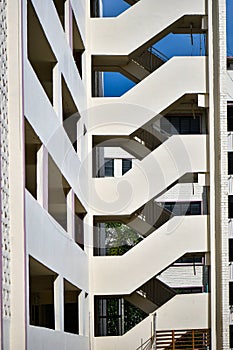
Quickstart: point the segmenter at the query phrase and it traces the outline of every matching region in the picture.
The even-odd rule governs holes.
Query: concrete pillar
[[[44,145],[42,145],[37,153],[37,175],[36,173],[37,179],[37,199],[38,201],[44,209],[48,210],[48,152]]]
[[[70,4],[70,0],[66,0],[65,5],[64,3],[65,9],[64,7],[65,17],[65,31],[67,38],[69,44],[72,50],[73,50],[73,35],[72,14],[72,10]]]
[[[67,231],[69,235],[73,238],[74,238],[75,234],[75,222],[74,205],[74,193],[72,189],[71,189],[68,194],[67,197]]]
[[[114,176],[117,177],[121,177],[122,175],[122,159],[114,159]]]
[[[86,308],[86,302],[85,291],[82,291],[79,295],[78,301],[79,309],[79,335],[85,335],[86,331],[85,327],[86,323],[86,318],[88,314]]]
[[[55,330],[65,331],[64,330],[64,284],[63,277],[59,275],[54,282],[54,302],[55,322]]]
[[[61,124],[63,123],[63,116],[62,97],[62,86],[61,75],[58,64],[56,64],[53,70],[53,106],[56,113]]]

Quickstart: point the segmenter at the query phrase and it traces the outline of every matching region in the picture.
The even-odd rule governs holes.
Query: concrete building
[[[20,350],[74,349],[89,350],[198,349],[227,350],[233,348],[233,107],[233,60],[226,57],[226,0],[127,0],[130,8],[115,18],[103,18],[101,0],[0,0],[1,27],[0,56],[1,188],[2,292],[0,300],[1,312],[1,349]],[[133,81],[136,85],[120,97],[104,97],[103,72],[119,72]],[[156,44],[173,32],[179,48],[181,37],[188,37],[192,51],[198,38],[198,50],[182,56],[175,53],[169,59],[156,49]]]

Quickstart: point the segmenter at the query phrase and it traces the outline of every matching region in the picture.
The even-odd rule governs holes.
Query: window
[[[30,321],[30,325],[52,329],[55,329],[54,306],[54,282],[57,276],[57,274],[36,260],[29,256],[29,299]]]
[[[167,116],[166,118],[162,118],[161,121],[161,129],[166,132],[170,134],[199,134],[201,133],[200,122],[200,116],[196,116],[195,118],[192,116]]]
[[[128,331],[144,319],[147,315],[146,313],[130,303],[123,298],[117,297],[95,297],[95,311],[96,315],[95,320],[95,336],[117,336],[125,334]]]
[[[79,246],[80,248],[84,250],[84,219],[86,214],[86,210],[85,209],[77,197],[75,195],[75,201],[74,199],[75,205],[75,215],[74,219],[75,231],[75,241]]]
[[[233,239],[229,239],[229,261],[232,262],[233,262]]]
[[[228,131],[233,131],[233,106],[228,106],[227,109],[227,115],[228,127]]]
[[[62,226],[65,231],[67,230],[67,196],[70,190],[70,186],[55,163],[49,154],[48,161],[48,211],[51,216]]]
[[[62,104],[63,122],[63,126],[67,134],[74,149],[77,151],[77,124],[80,118],[80,115],[72,96],[62,75]]]
[[[69,333],[78,334],[79,332],[79,306],[78,301],[79,295],[81,291],[75,286],[68,282],[68,281],[64,280],[64,331]]]
[[[104,162],[105,176],[106,177],[113,177],[114,175],[114,159],[105,158]]]
[[[175,263],[176,264],[193,265],[193,264],[198,265],[203,265],[204,263],[204,256],[196,256],[186,255],[178,259]]]
[[[233,152],[228,152],[228,174],[232,175],[233,173]]]
[[[116,222],[111,221],[107,222],[95,222],[94,237],[94,255],[99,256],[104,255],[108,256],[117,255],[123,255],[141,241],[143,238],[140,234],[128,226],[120,222],[114,221]]]
[[[164,204],[164,208],[168,210],[177,216],[190,215],[201,215],[201,202],[165,202]]]
[[[33,197],[37,199],[37,181],[38,159],[38,152],[41,148],[42,143],[41,142],[39,138],[27,120],[25,118],[25,161],[26,179],[25,177],[26,183],[26,188],[33,196]]]
[[[72,10],[72,22],[73,26],[72,31],[73,44],[72,42],[73,52],[73,56],[77,67],[81,78],[82,78],[82,55],[85,49],[81,35],[73,12]]]
[[[230,325],[230,348],[233,348],[233,325]]]
[[[233,195],[229,195],[228,198],[228,216],[229,218],[233,218]]]
[[[57,63],[57,60],[47,39],[46,35],[31,1],[28,1],[27,14],[27,40],[28,58],[32,67],[34,70],[49,100],[53,105],[53,69]]]
[[[173,286],[173,288],[177,294],[186,294],[201,293],[203,292],[203,288],[201,287],[182,287],[174,288]]]
[[[232,305],[233,305],[233,282],[230,282],[229,285],[229,304]]]
[[[123,175],[127,172],[132,168],[132,159],[122,159],[122,175]]]

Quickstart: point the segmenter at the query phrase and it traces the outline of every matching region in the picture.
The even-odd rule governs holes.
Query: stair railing
[[[151,337],[138,347],[136,350],[151,350],[153,345],[154,340],[154,336]]]
[[[139,346],[136,350],[156,350],[156,313],[152,314],[153,319],[152,336]]]

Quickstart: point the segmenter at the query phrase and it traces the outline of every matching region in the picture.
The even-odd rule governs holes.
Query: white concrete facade
[[[184,333],[176,342],[184,344],[192,336],[192,345],[186,349],[229,350],[233,340],[233,314],[229,294],[233,280],[233,273],[229,239],[233,238],[233,228],[228,203],[233,193],[233,175],[228,172],[227,154],[233,151],[233,130],[227,130],[227,106],[233,106],[233,76],[231,66],[226,67],[226,17],[225,0],[125,0],[132,6],[116,18],[102,18],[102,0],[3,0],[0,4],[1,26],[0,118],[1,126],[1,188],[2,292],[0,306],[2,314],[0,327],[1,337],[0,349],[7,350],[77,349],[86,350],[141,350],[158,348],[157,338],[162,330]],[[162,59],[152,53],[152,46],[170,33],[189,35],[191,43],[195,34],[205,37],[205,52],[195,56],[176,56],[153,67],[151,63]],[[137,85],[119,97],[103,97],[103,71],[118,71],[135,78]],[[163,350],[174,347],[175,338]],[[194,333],[201,334],[201,340],[195,340]],[[147,349],[143,344],[149,341]]]

